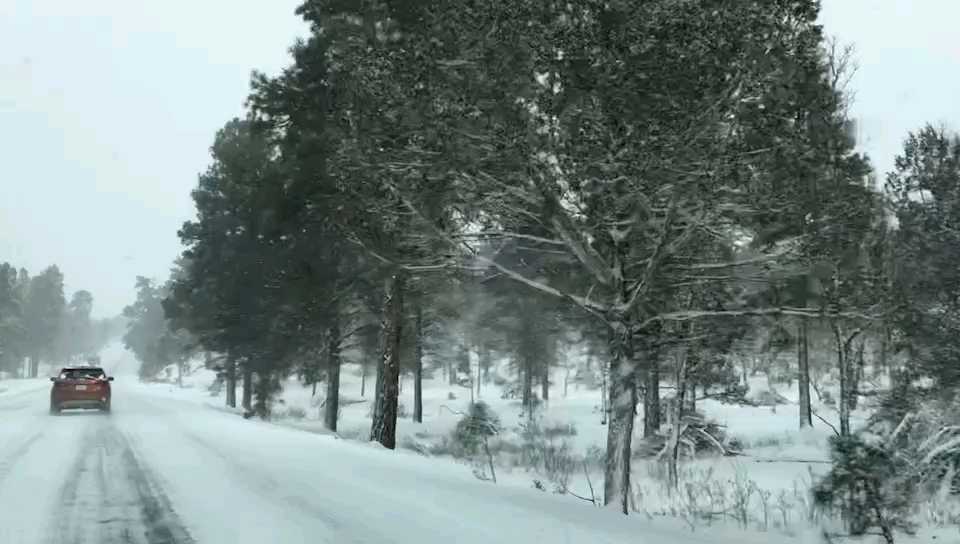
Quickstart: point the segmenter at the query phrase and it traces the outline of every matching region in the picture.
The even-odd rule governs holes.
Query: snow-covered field
[[[22,393],[40,390],[46,390],[50,384],[47,377],[43,377],[35,379],[10,379],[0,381],[0,398],[10,398]]]
[[[730,405],[711,400],[701,401],[697,406],[744,446],[743,455],[728,457],[707,455],[682,463],[680,493],[669,493],[662,463],[652,460],[636,459],[633,468],[636,520],[654,520],[695,533],[730,534],[734,539],[759,538],[763,541],[819,542],[822,529],[836,524],[814,510],[810,496],[811,485],[829,468],[828,440],[835,430],[815,417],[813,429],[798,430],[799,415],[795,389],[780,384],[776,391],[789,402],[774,408]],[[438,377],[424,381],[424,422],[419,424],[412,422],[413,388],[409,379],[400,387],[403,417],[397,426],[400,448],[419,452],[437,465],[454,466],[464,474],[472,474],[472,467],[447,455],[446,441],[471,402],[471,392],[462,386],[451,386]],[[541,426],[572,425],[577,434],[563,437],[575,459],[593,459],[606,443],[606,426],[601,424],[600,392],[571,384],[564,398],[561,378],[557,378],[548,403],[540,410]],[[289,379],[275,409],[277,425],[328,436],[322,424],[323,385],[314,396],[312,389]],[[357,368],[346,364],[341,379],[341,410],[338,437],[363,443],[369,435],[372,382],[367,378],[365,395],[361,396],[361,379]],[[185,379],[185,388],[155,383],[151,394],[174,397],[223,412],[223,397],[208,391],[214,377],[211,372],[200,368]],[[524,420],[519,400],[502,399],[500,387],[483,383],[479,398],[491,406],[506,426],[501,439],[523,448],[519,427]],[[547,489],[539,495],[552,495],[552,487],[543,474],[517,463],[514,457],[499,455],[497,469],[497,488],[532,489],[537,480]],[[569,475],[568,487],[572,493],[561,499],[588,509],[593,508],[580,498],[602,497],[602,472],[592,463],[588,474],[579,468]],[[960,541],[960,530],[930,525],[913,538],[903,535],[904,542]],[[813,410],[834,427],[840,427],[835,408],[815,401]],[[768,390],[767,380],[759,378],[751,384],[751,391]],[[864,411],[853,413],[853,427],[859,426],[869,414]],[[636,442],[644,414],[638,413]]]
[[[747,456],[699,459],[685,464],[681,497],[669,497],[654,462],[636,461],[638,515],[626,517],[571,496],[533,489],[533,481],[544,477],[500,459],[497,484],[476,478],[469,467],[442,453],[441,444],[469,404],[469,391],[432,380],[425,384],[424,424],[413,424],[408,416],[400,423],[400,451],[385,451],[362,440],[368,432],[369,399],[360,398],[360,382],[349,369],[344,373],[342,425],[339,437],[324,432],[318,422],[319,408],[309,389],[289,381],[277,410],[307,417],[281,417],[274,423],[246,420],[222,408],[223,398],[207,391],[213,375],[202,369],[189,376],[183,389],[167,384],[140,384],[136,378],[136,363],[116,346],[103,355],[103,363],[116,377],[113,415],[84,412],[56,417],[47,415],[47,382],[40,380],[0,382],[0,536],[0,543],[77,542],[81,543],[146,542],[246,543],[357,542],[436,543],[547,542],[696,544],[701,543],[818,542],[817,525],[803,518],[810,477],[825,469],[825,459],[825,440],[832,431],[823,424],[804,434],[796,433],[796,407],[747,408],[705,403],[701,407],[747,445]],[[578,434],[568,437],[573,452],[582,456],[605,442],[605,427],[600,424],[598,392],[571,388],[566,399],[558,389],[544,412],[544,419],[574,424]],[[752,489],[749,518],[742,524],[733,515],[693,520],[688,514],[738,490]],[[521,421],[519,406],[491,387],[480,391],[508,428],[503,440],[512,440],[509,430]],[[918,534],[917,542],[960,542],[955,530]],[[571,477],[570,489],[589,498],[587,479],[580,470]],[[402,403],[412,407],[412,386],[403,388]],[[602,493],[602,480],[596,472],[590,479],[598,495]],[[428,446],[429,454],[411,451],[413,442]],[[778,504],[781,493],[791,504]]]

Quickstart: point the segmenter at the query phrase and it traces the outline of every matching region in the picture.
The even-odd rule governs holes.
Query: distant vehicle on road
[[[65,409],[97,409],[108,413],[111,409],[111,383],[114,377],[108,377],[102,368],[93,366],[72,366],[63,368],[57,376],[51,377],[52,386],[50,396],[50,414],[58,414]]]

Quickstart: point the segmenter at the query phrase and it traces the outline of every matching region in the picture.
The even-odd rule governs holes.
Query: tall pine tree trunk
[[[338,315],[334,312],[333,321],[328,331],[327,362],[327,389],[325,402],[324,423],[326,428],[331,431],[336,432],[339,412],[339,395],[341,364],[340,350],[341,334]]]
[[[236,408],[237,404],[236,390],[237,386],[237,375],[236,370],[237,364],[236,359],[229,355],[226,362],[225,376],[226,394],[226,405],[232,408]]]
[[[421,305],[418,301],[415,311],[415,340],[414,383],[414,395],[413,422],[422,423],[423,419],[423,405],[422,392],[424,339],[423,326],[423,314]]]
[[[610,408],[608,402],[609,397],[608,392],[608,384],[609,364],[601,365],[601,425],[605,425],[608,423]]]
[[[541,374],[541,394],[542,400],[546,402],[549,400],[550,378],[550,369],[549,365],[546,365]]]
[[[860,384],[863,378],[865,369],[865,359],[864,355],[865,349],[866,339],[861,336],[855,355],[848,365],[851,374],[850,385],[850,396],[849,394],[850,410],[857,410],[859,400]]]
[[[852,404],[851,398],[854,393],[853,389],[850,360],[850,346],[860,332],[855,330],[849,337],[845,337],[845,333],[839,324],[833,322],[833,328],[835,339],[840,382],[840,398],[838,399],[840,420],[840,434],[845,437],[851,435],[850,420],[850,415]]]
[[[483,357],[482,352],[478,354],[478,363],[476,375],[476,397],[479,401],[481,394],[482,373],[483,363]]]
[[[387,282],[383,313],[382,330],[382,378],[379,390],[380,398],[378,404],[380,408],[375,414],[371,430],[371,440],[376,440],[388,449],[395,449],[400,367],[400,344],[402,329],[403,296],[405,285],[405,279],[401,272],[396,272]]]
[[[523,359],[522,382],[522,405],[528,416],[532,416],[533,408],[533,404],[532,397],[534,380],[533,363],[528,355],[522,355]]]
[[[483,346],[481,353],[481,363],[483,367],[483,382],[489,382],[489,372],[492,365],[491,356],[489,347]]]
[[[659,355],[654,349],[648,353],[649,358],[647,362],[645,374],[644,417],[644,425],[643,434],[644,438],[650,438],[657,435],[660,429],[661,421],[660,380],[660,374]]]
[[[251,391],[254,397],[253,408],[247,412],[248,416],[256,415],[265,420],[270,418],[272,408],[271,403],[274,393],[280,389],[280,385],[276,377],[266,370],[256,371],[255,377],[252,371],[250,374]],[[244,375],[244,380],[247,381],[247,373],[245,370]]]
[[[850,435],[850,414],[849,391],[849,372],[847,368],[847,360],[842,340],[838,336],[837,354],[839,371],[840,391],[839,407],[840,427],[840,432],[841,436],[846,437]]]
[[[625,514],[629,513],[629,501],[631,493],[630,472],[632,441],[637,395],[636,373],[632,347],[632,331],[629,321],[622,319],[611,324],[613,328],[610,343],[610,373],[609,396],[610,415],[606,453],[604,492],[604,505],[615,506]]]
[[[806,318],[801,318],[798,333],[798,388],[800,428],[812,427],[812,414],[810,384],[810,375],[808,345],[808,323]]]
[[[242,407],[248,412],[250,412],[252,408],[253,388],[253,372],[248,361],[243,365],[242,376]]]
[[[686,413],[693,414],[696,412],[696,382],[691,381],[688,376],[686,388],[684,395],[684,409]]]
[[[678,489],[679,479],[679,465],[681,436],[683,432],[684,409],[688,392],[687,382],[689,370],[690,347],[682,354],[677,365],[676,377],[676,398],[672,408],[670,440],[668,455],[668,491],[673,492]]]
[[[365,396],[366,381],[367,373],[367,364],[365,363],[361,365],[361,389],[360,393],[361,397]]]
[[[889,351],[889,344],[890,330],[889,326],[884,325],[881,332],[881,338],[879,354],[879,370],[890,378]]]

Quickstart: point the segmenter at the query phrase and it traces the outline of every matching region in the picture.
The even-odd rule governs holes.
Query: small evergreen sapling
[[[911,534],[916,525],[910,520],[912,499],[916,497],[918,481],[915,469],[908,457],[895,450],[893,440],[889,440],[865,432],[849,436],[836,436],[831,438],[831,453],[833,467],[829,474],[814,487],[814,500],[818,506],[830,509],[839,508],[851,535],[863,535],[874,529],[879,529],[880,533],[888,544],[894,543],[894,530],[901,530]]]
[[[458,423],[454,431],[454,440],[460,447],[465,455],[475,459],[482,453],[490,472],[490,479],[496,484],[496,476],[493,457],[489,443],[490,438],[499,434],[502,430],[501,421],[494,411],[485,403],[481,401],[471,405],[469,411]],[[477,476],[486,479],[480,471]]]

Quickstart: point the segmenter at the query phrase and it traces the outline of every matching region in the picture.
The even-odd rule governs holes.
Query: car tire
[[[105,413],[110,413],[111,411],[111,403],[112,402],[108,401],[106,403],[102,404],[100,410]]]
[[[52,402],[51,401],[50,408],[50,414],[53,415],[58,415],[62,412],[59,406]]]

